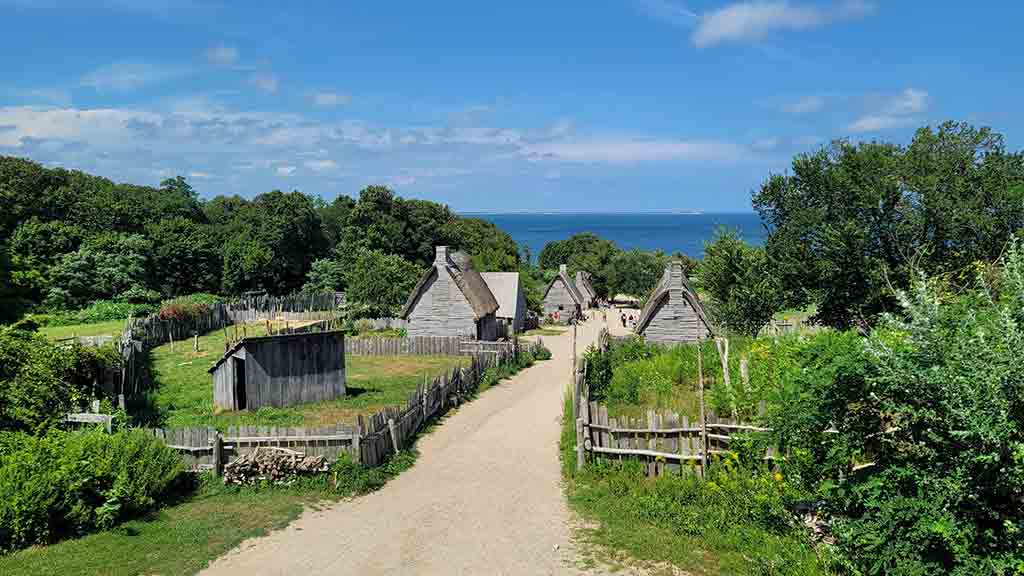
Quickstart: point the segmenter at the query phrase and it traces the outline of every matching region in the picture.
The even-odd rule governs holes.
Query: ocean
[[[680,214],[623,213],[619,214],[523,213],[508,214],[486,213],[466,214],[492,222],[510,235],[519,245],[526,244],[535,260],[546,243],[555,240],[564,240],[576,233],[591,232],[602,238],[612,241],[621,248],[651,251],[659,249],[667,253],[677,251],[694,258],[702,258],[705,241],[711,240],[716,229],[721,226],[737,230],[746,242],[757,245],[763,243],[765,232],[758,215],[753,213],[716,213]]]

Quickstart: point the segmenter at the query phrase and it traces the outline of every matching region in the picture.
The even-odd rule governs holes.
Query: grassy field
[[[111,530],[46,546],[30,548],[7,556],[0,556],[0,574],[7,576],[25,576],[41,574],[127,576],[142,574],[193,574],[246,539],[261,536],[287,525],[306,509],[375,490],[413,464],[416,453],[407,451],[391,459],[385,466],[371,470],[356,467],[346,474],[339,474],[346,482],[333,485],[331,480],[308,480],[286,487],[247,487],[227,486],[205,475],[196,493],[183,502],[154,513],[150,518],[130,521]]]
[[[432,377],[466,360],[465,358],[416,356],[386,357],[348,356],[346,362],[347,396],[329,401],[282,408],[264,408],[254,411],[215,413],[212,398],[212,380],[207,370],[224,351],[224,331],[214,331],[199,338],[199,352],[194,352],[192,341],[161,345],[151,350],[150,355],[156,388],[150,398],[158,423],[166,427],[211,426],[222,428],[232,425],[317,426],[354,421],[358,414],[369,414],[387,406],[405,402],[408,396],[425,377]],[[251,336],[265,334],[265,324],[255,323],[245,326],[245,334]]]
[[[93,336],[106,335],[117,336],[122,332],[125,326],[125,319],[89,324],[79,324],[63,326],[46,326],[39,329],[40,333],[53,340],[68,338],[75,336]]]

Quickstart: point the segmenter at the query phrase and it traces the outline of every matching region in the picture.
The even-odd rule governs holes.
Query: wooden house
[[[708,338],[712,335],[712,326],[698,297],[688,281],[681,262],[672,260],[667,266],[662,278],[652,293],[642,311],[636,326],[636,332],[644,337],[646,341],[656,343],[675,343],[699,341]]]
[[[459,252],[449,253],[447,246],[437,246],[433,266],[424,274],[411,293],[402,311],[401,318],[405,320],[408,336],[460,336],[492,342],[498,338],[498,328],[495,314],[499,307],[498,302],[479,272],[475,271],[467,256]]]
[[[243,338],[233,344],[209,370],[213,378],[215,408],[230,410],[254,410],[266,406],[281,407],[302,403],[327,400],[346,395],[344,336],[342,331],[318,332]]]
[[[558,273],[549,284],[545,292],[543,300],[543,310],[545,318],[554,318],[558,323],[565,324],[580,315],[585,303],[584,298],[577,288],[567,271],[567,266],[562,264]]]
[[[575,281],[575,285],[585,301],[584,309],[596,307],[598,298],[595,290],[590,282],[591,274],[584,271],[577,271]]]
[[[527,305],[525,293],[520,282],[520,274],[516,272],[485,272],[480,274],[497,301],[499,306],[495,314],[498,322],[504,326],[504,330],[498,329],[508,334],[520,333],[523,329],[526,321]]]

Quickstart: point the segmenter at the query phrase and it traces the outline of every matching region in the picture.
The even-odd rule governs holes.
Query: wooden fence
[[[604,458],[616,460],[631,459],[638,460],[646,466],[648,475],[661,475],[668,471],[677,472],[683,467],[694,467],[702,477],[712,456],[728,453],[733,435],[753,432],[766,432],[770,429],[718,415],[705,407],[702,369],[699,368],[700,390],[700,416],[692,421],[686,416],[670,411],[647,410],[645,417],[609,417],[607,406],[591,400],[586,380],[587,365],[584,360],[576,369],[573,385],[572,416],[576,424],[577,470],[581,467],[586,459]],[[607,348],[613,340],[604,330],[598,337],[598,347]],[[777,450],[770,446],[764,457],[767,461],[777,458]]]
[[[470,397],[477,391],[487,369],[514,360],[519,353],[532,351],[541,343],[514,343],[491,354],[479,354],[472,356],[467,366],[455,368],[434,378],[431,383],[418,386],[404,406],[387,408],[366,418],[359,416],[355,426],[341,424],[321,428],[247,427],[229,427],[226,434],[218,438],[217,430],[210,428],[155,429],[150,432],[182,454],[190,468],[194,470],[210,469],[227,463],[230,459],[255,450],[258,446],[279,446],[302,452],[307,455],[322,455],[333,461],[346,452],[366,466],[380,466],[391,455],[408,446],[415,435],[428,423]]]
[[[511,342],[487,342],[472,340],[460,337],[440,337],[419,336],[403,338],[375,337],[346,339],[346,354],[360,356],[435,355],[474,355],[482,353],[492,354],[511,351],[515,344]]]

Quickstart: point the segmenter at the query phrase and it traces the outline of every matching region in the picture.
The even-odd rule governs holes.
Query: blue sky
[[[1023,2],[722,1],[608,0],[593,2],[303,2],[300,10],[275,2],[214,3],[164,0],[65,2],[40,0],[0,0],[0,152],[136,183],[155,184],[166,177],[182,173],[204,197],[297,189],[330,199],[374,183],[386,184],[401,195],[443,201],[458,210],[665,210],[748,211],[751,192],[771,173],[785,170],[794,154],[814,149],[833,139],[908,141],[916,127],[952,118],[994,127],[1017,150],[1024,139],[1019,29],[1024,17]]]

